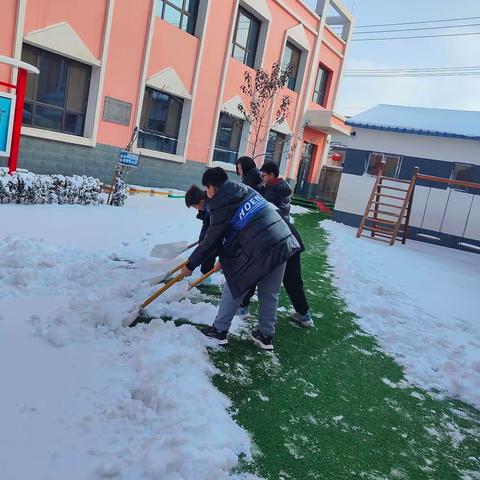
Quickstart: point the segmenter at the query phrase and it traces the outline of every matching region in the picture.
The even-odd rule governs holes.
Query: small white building
[[[336,200],[333,219],[338,222],[357,227],[360,222],[373,187],[380,162],[384,160],[386,164],[384,175],[407,180],[411,178],[415,166],[419,167],[421,174],[476,183],[480,184],[480,112],[410,107],[390,105],[379,105],[349,119],[346,124],[352,127],[352,136],[334,143],[333,150],[341,154],[343,158],[343,171]],[[480,252],[480,189],[462,186],[451,186],[445,183],[419,180],[415,189],[408,237],[450,247]]]

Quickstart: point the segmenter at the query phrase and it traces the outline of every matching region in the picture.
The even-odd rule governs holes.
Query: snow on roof
[[[425,135],[439,136],[480,140],[480,111],[470,111],[414,107],[380,104],[347,120],[346,124],[350,126],[380,130],[384,130]]]

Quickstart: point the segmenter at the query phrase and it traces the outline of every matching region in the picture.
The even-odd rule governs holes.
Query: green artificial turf
[[[322,217],[318,212],[297,216],[295,223],[308,247],[302,258],[304,279],[316,325],[314,329],[306,330],[289,324],[286,308],[291,308],[288,299],[283,292],[273,354],[259,351],[245,339],[247,332],[239,338],[232,337],[228,349],[211,352],[212,359],[221,373],[214,378],[214,384],[232,400],[232,413],[236,421],[249,432],[257,448],[254,461],[241,463],[240,471],[254,473],[266,479],[323,479],[334,480],[357,479],[467,480],[480,478],[480,412],[456,400],[439,400],[429,393],[409,385],[404,381],[401,367],[380,349],[375,339],[361,331],[331,281],[332,272],[327,259],[327,235],[318,225]]]

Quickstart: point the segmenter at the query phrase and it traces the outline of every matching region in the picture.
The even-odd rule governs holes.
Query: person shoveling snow
[[[205,335],[216,340],[221,345],[228,344],[227,334],[234,316],[246,292],[254,285],[258,284],[259,310],[259,328],[251,333],[250,338],[256,345],[265,350],[273,350],[273,338],[275,327],[279,293],[286,263],[289,257],[300,249],[299,244],[282,218],[259,194],[249,187],[229,181],[226,172],[220,167],[207,169],[202,178],[202,183],[207,189],[210,223],[206,231],[204,239],[189,257],[188,262],[181,270],[182,276],[190,276],[195,269],[214,254],[218,252],[223,271],[226,279],[218,312],[213,325],[201,330]]]

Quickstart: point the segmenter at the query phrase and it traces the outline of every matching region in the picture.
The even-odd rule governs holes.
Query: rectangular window
[[[272,161],[279,165],[281,161],[283,153],[286,148],[286,135],[280,133],[275,131],[271,130],[269,134],[267,146],[266,150],[265,161]]]
[[[247,66],[254,68],[260,30],[261,26],[261,22],[247,11],[240,7],[237,16],[237,20],[232,47],[232,56]]]
[[[369,175],[376,176],[378,175],[379,168],[382,161],[385,161],[386,163],[383,173],[383,176],[397,178],[400,170],[401,160],[400,156],[389,155],[380,153],[371,153],[368,160],[365,173]]]
[[[39,67],[40,75],[28,74],[23,119],[24,124],[45,129],[52,130],[79,136],[83,136],[88,99],[88,94],[90,85],[91,67],[50,52],[28,45],[24,45],[22,51],[22,60]]]
[[[171,24],[194,36],[198,11],[198,6],[199,0],[157,0],[156,11],[156,15]]]
[[[313,102],[314,102],[320,105],[325,106],[327,102],[327,86],[329,78],[331,72],[323,67],[319,66],[314,91],[313,98]]]
[[[145,92],[141,115],[140,126],[141,131],[138,137],[138,147],[174,154],[177,152],[178,138],[183,105],[183,100],[167,93],[158,91],[147,87]]]
[[[472,164],[454,163],[452,170],[451,179],[475,183],[475,182],[479,182],[475,175],[476,166]],[[450,186],[456,190],[468,191],[468,187],[456,185],[452,185]],[[470,192],[478,192],[478,190],[471,189]]]
[[[219,122],[217,136],[213,158],[214,161],[235,164],[238,156],[243,126],[243,121],[221,112]]]
[[[283,64],[285,68],[289,65],[291,65],[292,71],[287,83],[287,87],[291,90],[295,91],[297,84],[297,79],[299,72],[300,63],[301,55],[301,50],[299,49],[289,42],[287,42],[284,53]]]

